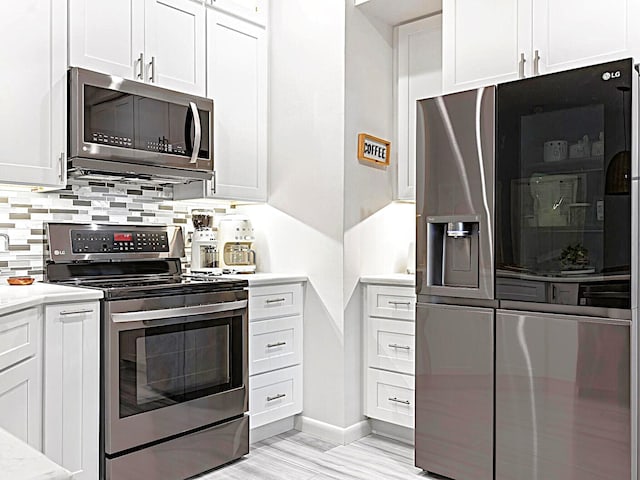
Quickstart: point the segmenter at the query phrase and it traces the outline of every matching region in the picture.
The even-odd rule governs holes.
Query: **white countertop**
[[[396,273],[394,274],[389,274],[367,275],[361,277],[360,282],[364,284],[374,284],[396,286],[415,286],[415,274],[410,274]]]
[[[249,282],[249,286],[256,286],[273,285],[287,283],[307,282],[308,278],[306,275],[302,274],[269,273],[254,273],[252,274],[245,274],[223,275],[223,277],[227,277],[241,279],[245,279]]]
[[[101,290],[66,286],[35,282],[34,284],[26,286],[12,286],[7,284],[0,286],[0,315],[42,304],[60,303],[96,300],[102,298],[103,294]]]
[[[72,478],[71,473],[58,465],[48,458],[43,454],[19,439],[0,428],[0,480],[67,480]]]

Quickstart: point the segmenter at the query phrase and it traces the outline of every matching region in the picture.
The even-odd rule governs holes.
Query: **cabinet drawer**
[[[249,374],[253,375],[302,363],[302,316],[296,316],[292,317],[276,318],[250,323],[249,328],[249,363]]]
[[[415,322],[410,322],[369,317],[367,329],[368,366],[401,372],[408,374],[414,374],[415,368]]]
[[[415,404],[414,405],[415,389],[413,376],[390,372],[369,368],[367,382],[367,404],[365,414],[369,417],[412,428],[414,427]]]
[[[41,308],[35,307],[0,316],[0,371],[23,360],[36,355],[40,347],[41,329]]]
[[[368,305],[368,314],[371,316],[391,318],[407,320],[413,320],[415,317],[415,294],[412,287],[369,286],[367,291]]]
[[[251,428],[255,428],[302,412],[302,365],[286,368],[250,377],[250,392],[249,403]]]
[[[249,320],[253,321],[268,318],[284,316],[301,315],[303,310],[302,300],[303,296],[303,286],[299,283],[258,287],[250,287],[249,292]]]

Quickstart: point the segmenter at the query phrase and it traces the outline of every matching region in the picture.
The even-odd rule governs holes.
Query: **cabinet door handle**
[[[139,67],[138,72],[136,76],[139,80],[144,80],[144,52],[141,52],[137,61]]]
[[[65,155],[62,151],[59,157],[59,171],[58,176],[61,183],[64,179],[64,174],[65,168],[64,170],[65,160]]]
[[[267,402],[270,402],[282,398],[286,397],[286,394],[282,393],[271,396],[267,396],[266,398]]]
[[[274,348],[286,345],[286,343],[285,341],[281,341],[275,343],[267,344],[267,348]]]
[[[94,311],[94,309],[82,309],[82,310],[62,311],[61,311],[59,315],[62,316],[74,315],[86,313],[90,313]]]
[[[410,401],[406,400],[402,400],[395,397],[389,397],[388,400],[395,403],[399,403],[405,405],[409,405],[411,404]]]
[[[155,83],[156,79],[156,75],[155,68],[156,68],[155,63],[155,56],[151,56],[151,61],[149,64],[149,81],[153,83]]]
[[[388,303],[392,305],[405,305],[409,306],[411,303],[412,302],[406,301],[407,302],[395,301],[389,301]]]
[[[411,348],[410,346],[395,344],[388,344],[389,347],[392,348],[408,350],[412,349]]]
[[[519,78],[524,78],[525,76],[525,61],[526,63],[525,55],[524,53],[520,53],[519,68]]]
[[[59,313],[60,321],[63,322],[67,322],[72,320],[72,317],[76,317],[75,316],[94,312],[94,309],[84,309],[80,310],[62,311]]]
[[[535,50],[534,53],[534,66],[533,71],[534,75],[539,75],[540,71],[539,70],[539,63],[541,58],[539,54],[539,50]]]
[[[212,185],[212,189],[211,193],[214,194],[216,193],[217,187],[217,176],[216,171],[213,171],[213,176],[211,184]]]
[[[265,303],[269,304],[283,302],[287,299],[284,298],[279,298],[275,299],[269,299],[265,300]]]

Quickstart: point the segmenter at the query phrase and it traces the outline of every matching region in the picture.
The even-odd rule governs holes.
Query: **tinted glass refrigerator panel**
[[[496,283],[497,297],[502,299],[603,307],[630,308],[631,166],[631,107],[633,64],[629,59],[500,85],[497,91],[496,206]]]
[[[190,107],[152,98],[135,95],[100,87],[84,85],[84,107],[85,111],[84,142],[135,149],[140,151],[166,153],[191,158],[195,134],[195,127],[193,115]],[[200,144],[199,158],[208,158],[209,132],[209,113],[199,109],[202,136]]]

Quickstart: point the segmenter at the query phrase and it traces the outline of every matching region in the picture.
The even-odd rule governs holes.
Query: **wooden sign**
[[[373,162],[379,165],[389,165],[390,151],[390,142],[361,132],[358,136],[358,159]]]

